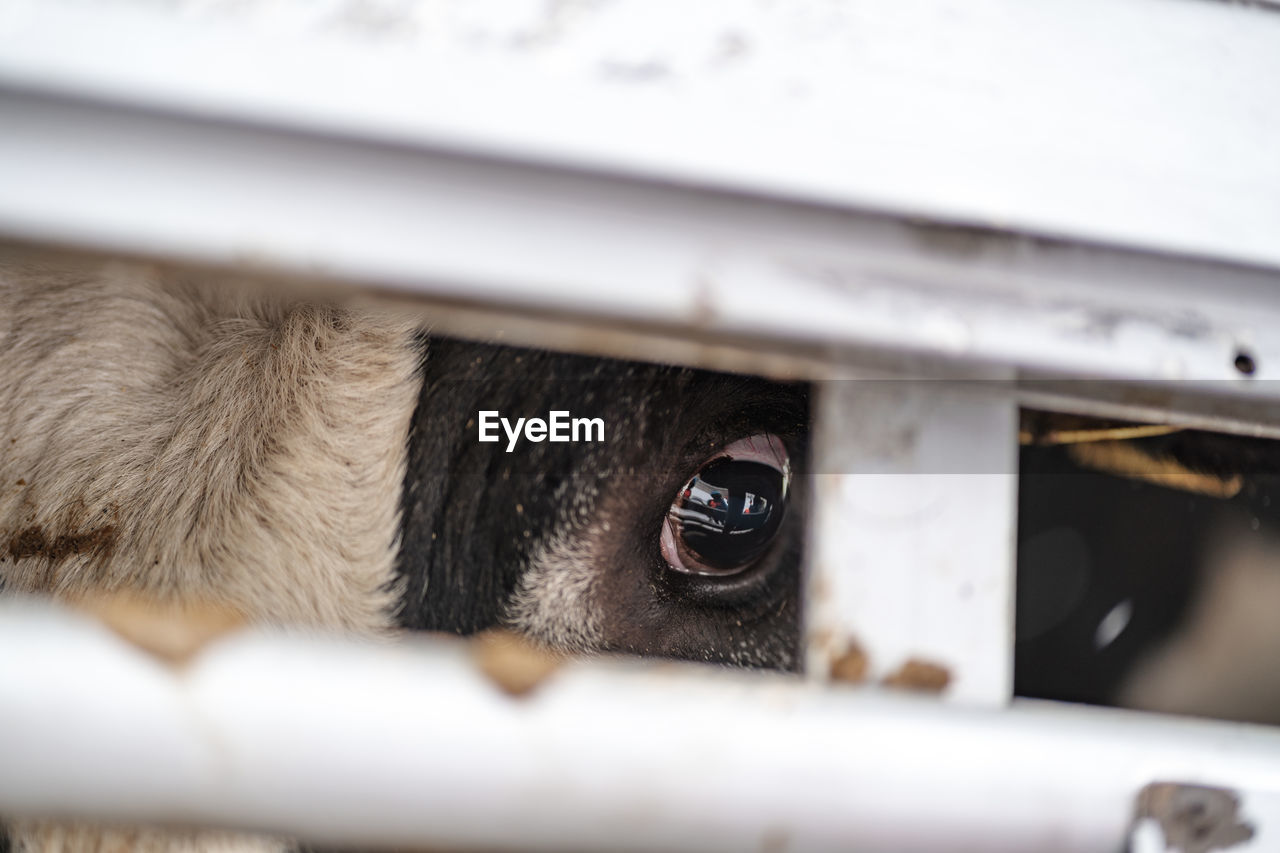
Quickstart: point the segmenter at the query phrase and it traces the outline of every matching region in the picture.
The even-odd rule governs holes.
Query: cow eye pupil
[[[785,514],[790,473],[786,455],[780,440],[770,434],[742,440],[726,447],[723,454],[704,464],[677,495],[668,512],[662,536],[662,552],[672,570],[691,574],[720,576],[737,574],[749,568],[767,552],[774,541]]]

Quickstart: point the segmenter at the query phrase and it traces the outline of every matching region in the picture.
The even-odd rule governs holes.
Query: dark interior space
[[[1016,619],[1015,692],[1021,696],[1267,722],[1280,721],[1280,674],[1269,665],[1280,653],[1280,636],[1267,616],[1280,608],[1280,505],[1271,498],[1280,494],[1280,442],[1187,430],[1123,441],[1052,442],[1024,430],[1020,461]],[[1104,431],[1114,425],[1072,417],[1071,427]],[[1095,452],[1103,445],[1124,445],[1124,455]],[[1043,415],[1024,413],[1024,425]]]

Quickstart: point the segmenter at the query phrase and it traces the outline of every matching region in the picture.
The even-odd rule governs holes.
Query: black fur
[[[793,482],[791,506],[777,547],[744,577],[732,583],[700,581],[668,570],[659,552],[660,526],[674,496],[699,466],[730,441],[768,431],[785,439],[797,476],[803,472],[808,421],[807,388],[736,375],[433,338],[427,347],[423,387],[409,441],[409,470],[404,489],[399,572],[406,586],[398,620],[405,627],[469,634],[501,623],[505,607],[537,547],[574,514],[610,525],[609,543],[598,570],[606,574],[596,603],[607,627],[604,650],[794,668],[798,657],[798,588],[804,486]],[[604,443],[521,443],[509,454],[505,443],[479,443],[476,417],[483,408],[511,417],[545,416],[550,409],[566,409],[576,417],[603,417],[606,426]]]

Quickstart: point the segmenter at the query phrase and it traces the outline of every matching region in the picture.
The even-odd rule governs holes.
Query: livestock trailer
[[[0,233],[9,256],[49,250],[371,290],[450,335],[813,383],[801,675],[607,657],[569,661],[519,696],[494,684],[464,641],[426,636],[379,644],[257,630],[232,633],[178,661],[157,658],[77,612],[28,599],[0,602],[0,815],[241,828],[333,847],[506,849],[1176,851],[1280,850],[1280,731],[1261,725],[1016,697],[1014,671],[1019,446],[1027,411],[1255,438],[1280,433],[1280,132],[1280,17],[1275,6],[1191,0],[1104,0],[730,3],[220,0],[45,0],[0,7]]]

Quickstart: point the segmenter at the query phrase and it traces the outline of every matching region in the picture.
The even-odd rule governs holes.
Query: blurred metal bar
[[[1280,326],[1280,272],[904,220],[892,215],[820,208],[767,199],[383,145],[367,140],[304,135],[229,122],[211,122],[40,95],[0,91],[0,236],[394,287],[456,305],[556,316],[807,356],[837,376],[850,362],[897,373],[945,375],[959,364],[994,364],[1057,376],[1144,380],[1206,380],[1205,397],[1275,398],[1280,342],[1266,330]],[[1248,352],[1255,371],[1247,382],[1235,365],[1239,352]]]
[[[570,663],[522,699],[507,695],[478,671],[464,643],[440,639],[376,646],[313,638],[244,634],[227,637],[181,668],[162,663],[73,613],[5,602],[0,614],[0,813],[246,827],[335,844],[513,847],[528,849],[831,850],[1095,851],[1120,849],[1135,815],[1135,797],[1148,782],[1168,780],[1230,788],[1245,797],[1280,794],[1280,732],[1259,727],[1165,718],[1100,709],[1021,702],[1004,711],[954,707],[862,690],[818,687],[791,676],[742,673],[684,664],[607,661]],[[1257,826],[1260,849],[1276,849],[1278,826]]]
[[[199,8],[52,1],[6,6],[0,28],[0,237],[396,288],[434,300],[433,327],[477,332],[477,316],[520,316],[520,342],[608,352],[609,338],[580,329],[621,328],[633,336],[624,353],[819,378],[859,371],[946,376],[959,365],[999,365],[1030,376],[1207,382],[1189,397],[1189,413],[1246,428],[1272,422],[1280,366],[1280,260],[1271,237],[1280,230],[1280,171],[1273,156],[1280,106],[1255,87],[1280,58],[1280,14],[1225,5],[1161,0],[1099,5],[1094,14],[1146,21],[1113,42],[1074,4],[1011,5],[1005,53],[945,52],[947,80],[963,70],[988,89],[955,92],[917,69],[906,75],[856,49],[820,75],[789,63],[761,66],[754,84],[714,70],[689,71],[706,89],[620,82],[617,36],[661,33],[668,16],[688,18],[680,4],[642,4],[646,27],[617,27],[641,13],[641,4],[611,4],[545,41],[522,42],[500,24],[512,14],[438,0],[404,4],[404,21],[364,26],[305,2],[198,4]],[[869,39],[867,27],[888,27],[905,56],[926,55],[934,37],[991,46],[988,13],[899,31],[907,20],[936,22],[934,0],[914,0],[901,10],[817,27],[786,17],[775,30],[741,10],[752,44],[808,58],[822,31]],[[896,109],[888,95],[922,80],[950,115],[1012,98],[1023,121],[977,122],[963,134],[912,125],[919,151],[894,137],[860,160],[856,152],[881,122],[937,120],[911,90],[913,110]],[[800,81],[813,100],[779,138],[743,124],[770,113],[741,99],[761,81]],[[1106,146],[1053,146],[1060,119],[1108,134]],[[1144,92],[1138,115],[1118,108],[1106,64]],[[1090,75],[1063,74],[1053,58],[1091,47]],[[737,32],[721,6],[697,38]],[[1167,44],[1201,52],[1215,73],[1184,80],[1197,64]],[[1152,175],[1134,167],[1155,149],[1172,158]],[[1066,87],[1076,111],[1042,95],[1048,82]],[[1132,65],[1134,52],[1158,46],[1170,60]],[[867,185],[890,176],[910,193],[898,195]],[[1118,406],[1086,388],[1081,405]],[[1242,412],[1219,417],[1222,401],[1245,401]],[[1054,34],[1039,54],[1016,45]],[[1043,159],[988,154],[1035,149]],[[1243,353],[1254,369],[1246,378],[1235,365]]]
[[[25,91],[81,96],[155,110],[575,167],[839,206],[854,206],[1258,263],[1280,265],[1280,168],[1273,153],[1280,142],[1280,104],[1264,82],[1280,78],[1280,17],[1275,10],[1192,0],[998,0],[960,8],[944,0],[904,0],[888,5],[704,1],[693,15],[685,2],[626,0],[604,4],[509,3],[490,0],[400,0],[384,3],[294,0],[87,3],[80,0],[13,0],[0,9],[0,79]]]

